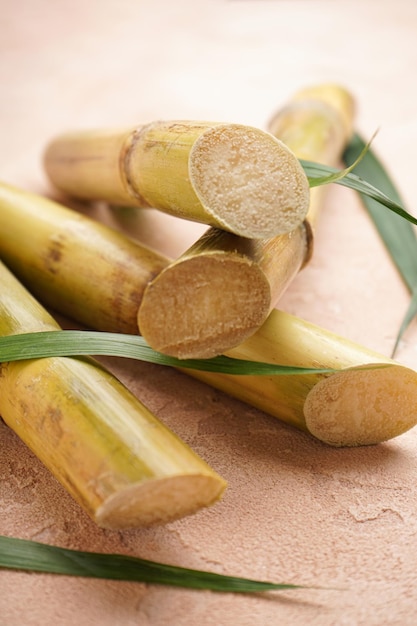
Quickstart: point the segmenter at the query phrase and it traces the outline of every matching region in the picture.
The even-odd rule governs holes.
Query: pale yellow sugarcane
[[[150,280],[168,264],[166,258],[145,246],[135,244],[119,233],[79,213],[50,200],[0,183],[0,257],[43,303],[60,311],[89,327],[112,332],[137,333],[137,313],[144,290]]]
[[[297,91],[287,105],[277,111],[267,124],[268,131],[287,145],[296,155],[300,159],[336,166],[346,146],[352,135],[355,109],[355,103],[353,97],[349,91],[341,85],[333,83],[325,83],[311,86]],[[312,189],[307,219],[311,227],[315,228],[321,208],[323,197],[327,187],[320,186]]]
[[[237,346],[259,328],[295,276],[310,258],[312,249],[312,233],[323,198],[325,187],[312,188],[307,220],[290,233],[263,240],[246,239],[212,227],[188,250],[153,279],[145,290],[138,316],[140,332],[154,349],[179,358],[209,358]],[[336,165],[351,135],[354,109],[353,98],[343,87],[333,84],[325,84],[300,91],[270,122],[270,130],[287,144],[298,158]]]
[[[285,422],[310,433],[320,440],[332,445],[343,446],[363,445],[381,442],[399,435],[417,424],[417,374],[377,353],[300,319],[274,309],[267,320],[254,335],[228,353],[232,357],[305,367],[315,367],[341,369],[365,365],[386,363],[391,366],[380,369],[345,370],[329,375],[320,374],[287,376],[233,376],[187,370],[183,371]],[[45,264],[39,265],[36,273],[25,272],[23,268],[31,266],[42,252],[44,245],[42,238],[37,239],[39,246],[25,246],[21,225],[27,223],[26,237],[30,238],[37,230],[36,219],[42,229],[44,199],[32,194],[24,194],[25,201],[22,205],[20,191],[7,187],[7,202],[0,196],[0,217],[3,213],[0,231],[0,258],[4,249],[8,249],[8,263],[12,264],[15,256],[23,278],[27,276],[30,288],[42,291],[49,273]],[[108,290],[116,287],[114,281],[106,281],[106,275],[111,276],[113,272],[112,256],[104,253],[95,264],[79,266],[78,255],[83,255],[93,239],[95,225],[102,239],[106,231],[91,221],[91,237],[73,241],[72,251],[66,261],[70,268],[72,258],[77,271],[66,292],[66,296],[82,304],[86,300],[82,288],[88,280],[96,295],[83,306],[73,307],[81,316],[77,321],[85,323],[86,318],[99,322],[112,314]],[[130,254],[132,243],[128,238],[121,236],[116,239],[121,249],[117,254]],[[66,315],[67,302],[58,289],[54,308]],[[115,330],[126,325],[118,316],[115,321]],[[108,309],[106,316],[99,315],[103,301]],[[32,206],[31,220],[25,220],[30,202]],[[126,270],[134,276],[133,265],[129,263]],[[111,235],[109,251],[113,250],[115,240]],[[101,280],[95,281],[95,271],[99,272]],[[35,331],[26,320],[26,329]],[[28,311],[27,307],[22,305],[21,312]],[[58,258],[56,272],[60,276]],[[125,315],[130,316],[129,310],[124,308]],[[58,220],[54,226],[60,232]],[[135,263],[141,263],[134,254]],[[11,328],[9,333],[19,331]],[[98,324],[94,327],[102,330]]]
[[[0,366],[0,415],[100,527],[118,529],[167,522],[192,513],[217,501],[225,488],[225,481],[219,476],[181,440],[161,423],[138,399],[111,374],[92,359],[54,357],[5,363]],[[0,336],[29,332],[60,331],[57,323],[0,262]]]
[[[185,121],[154,122],[153,123],[120,131],[104,130],[64,134],[53,139],[46,149],[44,162],[46,171],[53,184],[62,191],[73,196],[88,199],[101,199],[117,205],[156,208],[176,216],[214,226],[246,237],[263,238],[291,231],[303,221],[309,206],[309,188],[306,176],[296,157],[282,142],[263,130],[239,124]]]
[[[332,368],[343,371],[330,374],[300,374],[288,376],[235,376],[191,370],[183,371],[283,421],[309,433],[323,442],[335,446],[356,446],[380,443],[402,434],[417,424],[417,373],[378,353],[290,314],[274,309],[266,321],[258,331],[239,346],[226,353],[232,357],[297,367]],[[384,364],[388,366],[373,367]]]

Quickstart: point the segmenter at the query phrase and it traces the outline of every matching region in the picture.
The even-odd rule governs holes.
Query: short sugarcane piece
[[[48,199],[1,183],[0,188],[0,257],[42,303],[57,310],[89,327],[111,332],[137,333],[137,313],[146,284],[167,265],[167,259],[144,246],[137,245],[115,231],[77,212]]]
[[[218,229],[210,229],[195,244],[151,281],[144,291],[138,315],[138,326],[142,335],[155,350],[180,358],[210,358],[238,345],[257,330],[265,320],[272,307],[272,292],[283,292],[294,277],[309,254],[310,230],[306,222],[289,234],[276,237],[265,241],[243,238]]]
[[[312,226],[321,205],[325,187],[318,187],[311,190],[310,206],[307,220],[290,233],[263,240],[246,239],[212,227],[188,250],[153,279],[145,290],[139,312],[138,322],[141,333],[155,350],[180,358],[209,358],[237,346],[259,328],[295,276],[310,258],[312,247]],[[343,87],[327,84],[298,92],[293,100],[276,115],[270,124],[271,131],[284,141],[298,157],[335,166],[352,132],[353,99]]]
[[[117,529],[167,522],[195,512],[217,501],[225,488],[225,482],[183,442],[160,422],[137,398],[112,375],[92,359],[55,357],[6,363],[0,366],[0,415],[100,527]],[[60,329],[55,321],[0,262],[0,336]]]
[[[227,352],[232,357],[305,367],[334,368],[356,368],[361,365],[386,363],[391,366],[380,369],[346,370],[329,375],[322,374],[266,377],[262,376],[231,376],[187,370],[183,371],[289,424],[309,432],[319,439],[332,445],[346,446],[376,443],[399,435],[417,423],[417,374],[387,358],[312,324],[274,309],[259,330],[239,346]],[[105,277],[113,272],[110,256],[104,255],[99,258],[103,280],[90,285],[96,296],[87,302],[86,307],[78,306],[73,309],[84,316],[76,320],[84,324],[85,317],[99,320],[98,311],[102,301],[107,303],[107,315],[111,317],[111,298],[104,297],[109,287]],[[9,261],[13,260],[13,250],[19,259],[22,247],[20,239],[15,237],[15,224],[23,222],[20,203],[16,201],[14,218],[4,222],[0,234],[0,258],[5,239],[15,239],[15,245],[10,250]],[[80,267],[71,284],[67,294],[80,304],[86,300],[81,288],[90,275],[91,267]],[[53,305],[56,311],[66,314],[66,303],[57,290],[57,298]],[[43,250],[29,247],[25,262],[29,266]],[[117,241],[125,253],[131,249],[131,241],[122,235]],[[120,324],[120,333],[125,325],[123,320],[115,319],[115,332]],[[36,231],[36,222],[32,220],[28,237]],[[68,262],[79,253],[74,246]],[[32,195],[34,208],[39,207],[36,195]],[[41,266],[38,272],[47,274],[46,266]],[[7,238],[2,238],[3,228],[7,227]],[[80,245],[88,247],[89,241],[83,239]],[[37,218],[41,223],[42,215],[39,210]],[[0,201],[0,217],[3,208]],[[95,329],[104,330],[96,324]],[[117,286],[111,281],[112,289]]]
[[[342,371],[329,374],[300,374],[288,376],[235,376],[184,369],[184,372],[283,421],[309,433],[323,442],[335,446],[356,446],[380,443],[400,435],[417,424],[417,373],[380,354],[299,318],[275,309],[257,332],[240,345],[226,353],[231,357],[300,367],[331,368]]]
[[[217,227],[246,237],[263,238],[291,231],[303,221],[309,206],[309,185],[303,170],[293,153],[281,142],[265,131],[244,125],[185,121],[154,122],[124,131],[95,131],[64,134],[53,139],[46,149],[44,161],[46,171],[53,184],[66,194],[85,199],[99,199],[118,205],[155,208],[179,217]]]

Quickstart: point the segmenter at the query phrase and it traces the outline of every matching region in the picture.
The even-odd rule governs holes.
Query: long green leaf
[[[275,583],[219,574],[159,563],[121,554],[105,554],[98,552],[85,552],[78,550],[71,550],[24,539],[0,536],[0,568],[76,576],[91,578],[103,578],[109,580],[118,580],[184,587],[191,589],[205,589],[213,591],[225,591],[237,593],[252,593],[260,591],[266,591],[290,589],[307,589],[312,587],[282,583]]]
[[[417,238],[414,229],[410,223],[400,218],[394,214],[382,211],[375,200],[361,194],[361,198],[375,225],[386,247],[410,291],[414,290],[417,286]],[[403,205],[402,199],[387,171],[374,153],[370,149],[360,163],[356,165],[356,172],[399,204]],[[346,164],[353,163],[362,151],[365,142],[356,134],[352,139],[343,156]]]
[[[125,555],[88,552],[66,549],[28,540],[0,536],[0,568],[104,579],[131,581],[224,592],[238,592],[243,593],[304,588],[309,588],[298,585],[253,580],[168,565]]]
[[[154,351],[141,336],[92,331],[62,330],[30,333],[0,337],[0,363],[4,362],[56,356],[71,356],[94,355],[125,357],[169,366],[239,375],[285,375],[327,373],[331,373],[337,370],[329,368],[309,368],[286,366],[220,356],[209,359],[179,359]]]
[[[412,295],[411,302],[398,332],[393,351],[394,356],[402,336],[417,313],[417,239],[415,231],[411,224],[393,213],[381,211],[377,202],[369,196],[360,193],[363,202],[377,230],[401,276]],[[402,199],[386,169],[373,151],[369,150],[361,161],[355,167],[359,175],[375,186],[400,205],[404,205]],[[352,139],[344,154],[344,160],[347,165],[354,163],[363,150],[366,142],[356,133]]]

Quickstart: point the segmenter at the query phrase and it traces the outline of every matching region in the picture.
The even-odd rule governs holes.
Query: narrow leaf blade
[[[303,586],[283,583],[276,583],[229,576],[203,571],[168,565],[125,555],[86,552],[67,549],[28,540],[0,536],[0,568],[104,579],[131,581],[224,592],[238,592],[242,593],[303,588]]]
[[[95,331],[58,330],[23,334],[0,337],[0,363],[5,362],[57,356],[80,356],[84,355],[125,357],[173,367],[215,372],[237,375],[285,375],[331,373],[337,370],[329,368],[310,368],[287,366],[232,358],[225,356],[220,356],[209,359],[179,359],[154,351],[141,336]]]

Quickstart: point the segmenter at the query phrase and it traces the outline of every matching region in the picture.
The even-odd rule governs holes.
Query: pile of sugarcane
[[[417,423],[417,373],[385,357],[275,308],[280,296],[312,255],[314,233],[324,187],[311,189],[299,159],[335,166],[352,134],[354,107],[351,95],[338,85],[322,85],[301,91],[271,119],[267,131],[236,124],[179,121],[159,122],[120,132],[84,132],[59,136],[46,147],[45,168],[52,184],[63,193],[86,200],[103,200],[112,205],[159,209],[178,217],[204,223],[210,227],[190,249],[173,261],[106,226],[50,200],[1,184],[0,198],[0,336],[61,330],[46,306],[93,330],[142,335],[154,350],[183,359],[209,358],[222,354],[242,359],[294,366],[339,370],[332,373],[312,373],[293,376],[241,376],[189,369],[183,371],[335,446],[372,445],[400,435]],[[0,372],[0,415],[101,527],[121,528],[169,521],[194,512],[219,500],[227,483],[157,418],[104,367],[90,357],[50,357],[3,363]]]

